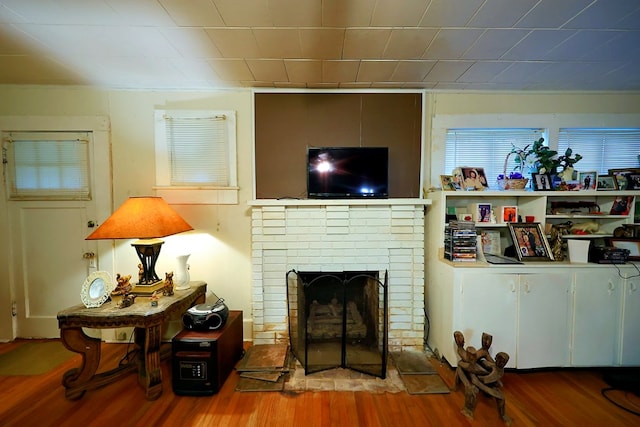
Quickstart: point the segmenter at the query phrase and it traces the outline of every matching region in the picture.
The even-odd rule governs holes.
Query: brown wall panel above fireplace
[[[422,111],[422,94],[415,93],[256,93],[255,98],[255,153],[256,199],[306,198],[306,156],[308,147],[351,146],[389,147],[389,198],[420,198],[420,158]]]

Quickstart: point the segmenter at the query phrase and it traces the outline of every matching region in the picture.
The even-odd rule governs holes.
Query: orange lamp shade
[[[114,212],[110,217],[88,236],[85,240],[116,239],[148,239],[164,237],[194,229],[183,218],[160,197],[146,196],[144,197],[131,197]]]

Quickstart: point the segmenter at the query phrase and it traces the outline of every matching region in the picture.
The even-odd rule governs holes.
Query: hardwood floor
[[[68,369],[79,366],[80,355],[75,356],[46,374],[33,376],[0,376],[0,426],[95,426],[99,425],[128,426],[363,426],[491,426],[502,425],[492,400],[481,394],[473,420],[467,419],[460,411],[464,403],[464,394],[461,389],[449,394],[411,395],[405,392],[376,394],[364,392],[234,392],[239,376],[234,371],[217,395],[205,397],[176,396],[172,391],[170,361],[163,361],[163,394],[157,401],[147,401],[134,373],[117,382],[87,393],[78,401],[66,400],[61,382],[62,376]],[[506,397],[506,411],[515,426],[640,426],[640,417],[617,407],[600,393],[607,386],[599,370],[566,369],[529,372],[508,371],[503,380]],[[101,370],[115,367],[126,351],[127,344],[103,344]],[[640,397],[634,394],[618,392],[616,398],[640,411]],[[20,340],[0,345],[1,354],[24,343]],[[445,382],[450,383],[453,373],[449,367],[440,365]]]

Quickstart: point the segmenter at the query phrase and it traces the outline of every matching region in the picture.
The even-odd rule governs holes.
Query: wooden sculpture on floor
[[[510,424],[512,420],[505,414],[505,397],[501,389],[502,385],[500,380],[504,374],[504,368],[509,359],[509,354],[502,352],[497,353],[494,360],[490,355],[489,350],[492,343],[492,334],[482,333],[482,347],[478,350],[471,346],[464,348],[465,342],[462,332],[454,331],[454,338],[457,348],[457,353],[460,358],[456,369],[455,386],[461,381],[465,388],[465,405],[461,413],[473,420],[473,414],[477,404],[477,395],[480,390],[495,399],[499,415],[505,423]]]

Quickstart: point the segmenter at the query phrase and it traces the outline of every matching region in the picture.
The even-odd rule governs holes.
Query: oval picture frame
[[[81,299],[86,308],[91,308],[100,307],[109,297],[112,291],[115,289],[116,285],[109,273],[105,271],[96,271],[88,276],[83,283],[81,293]]]

